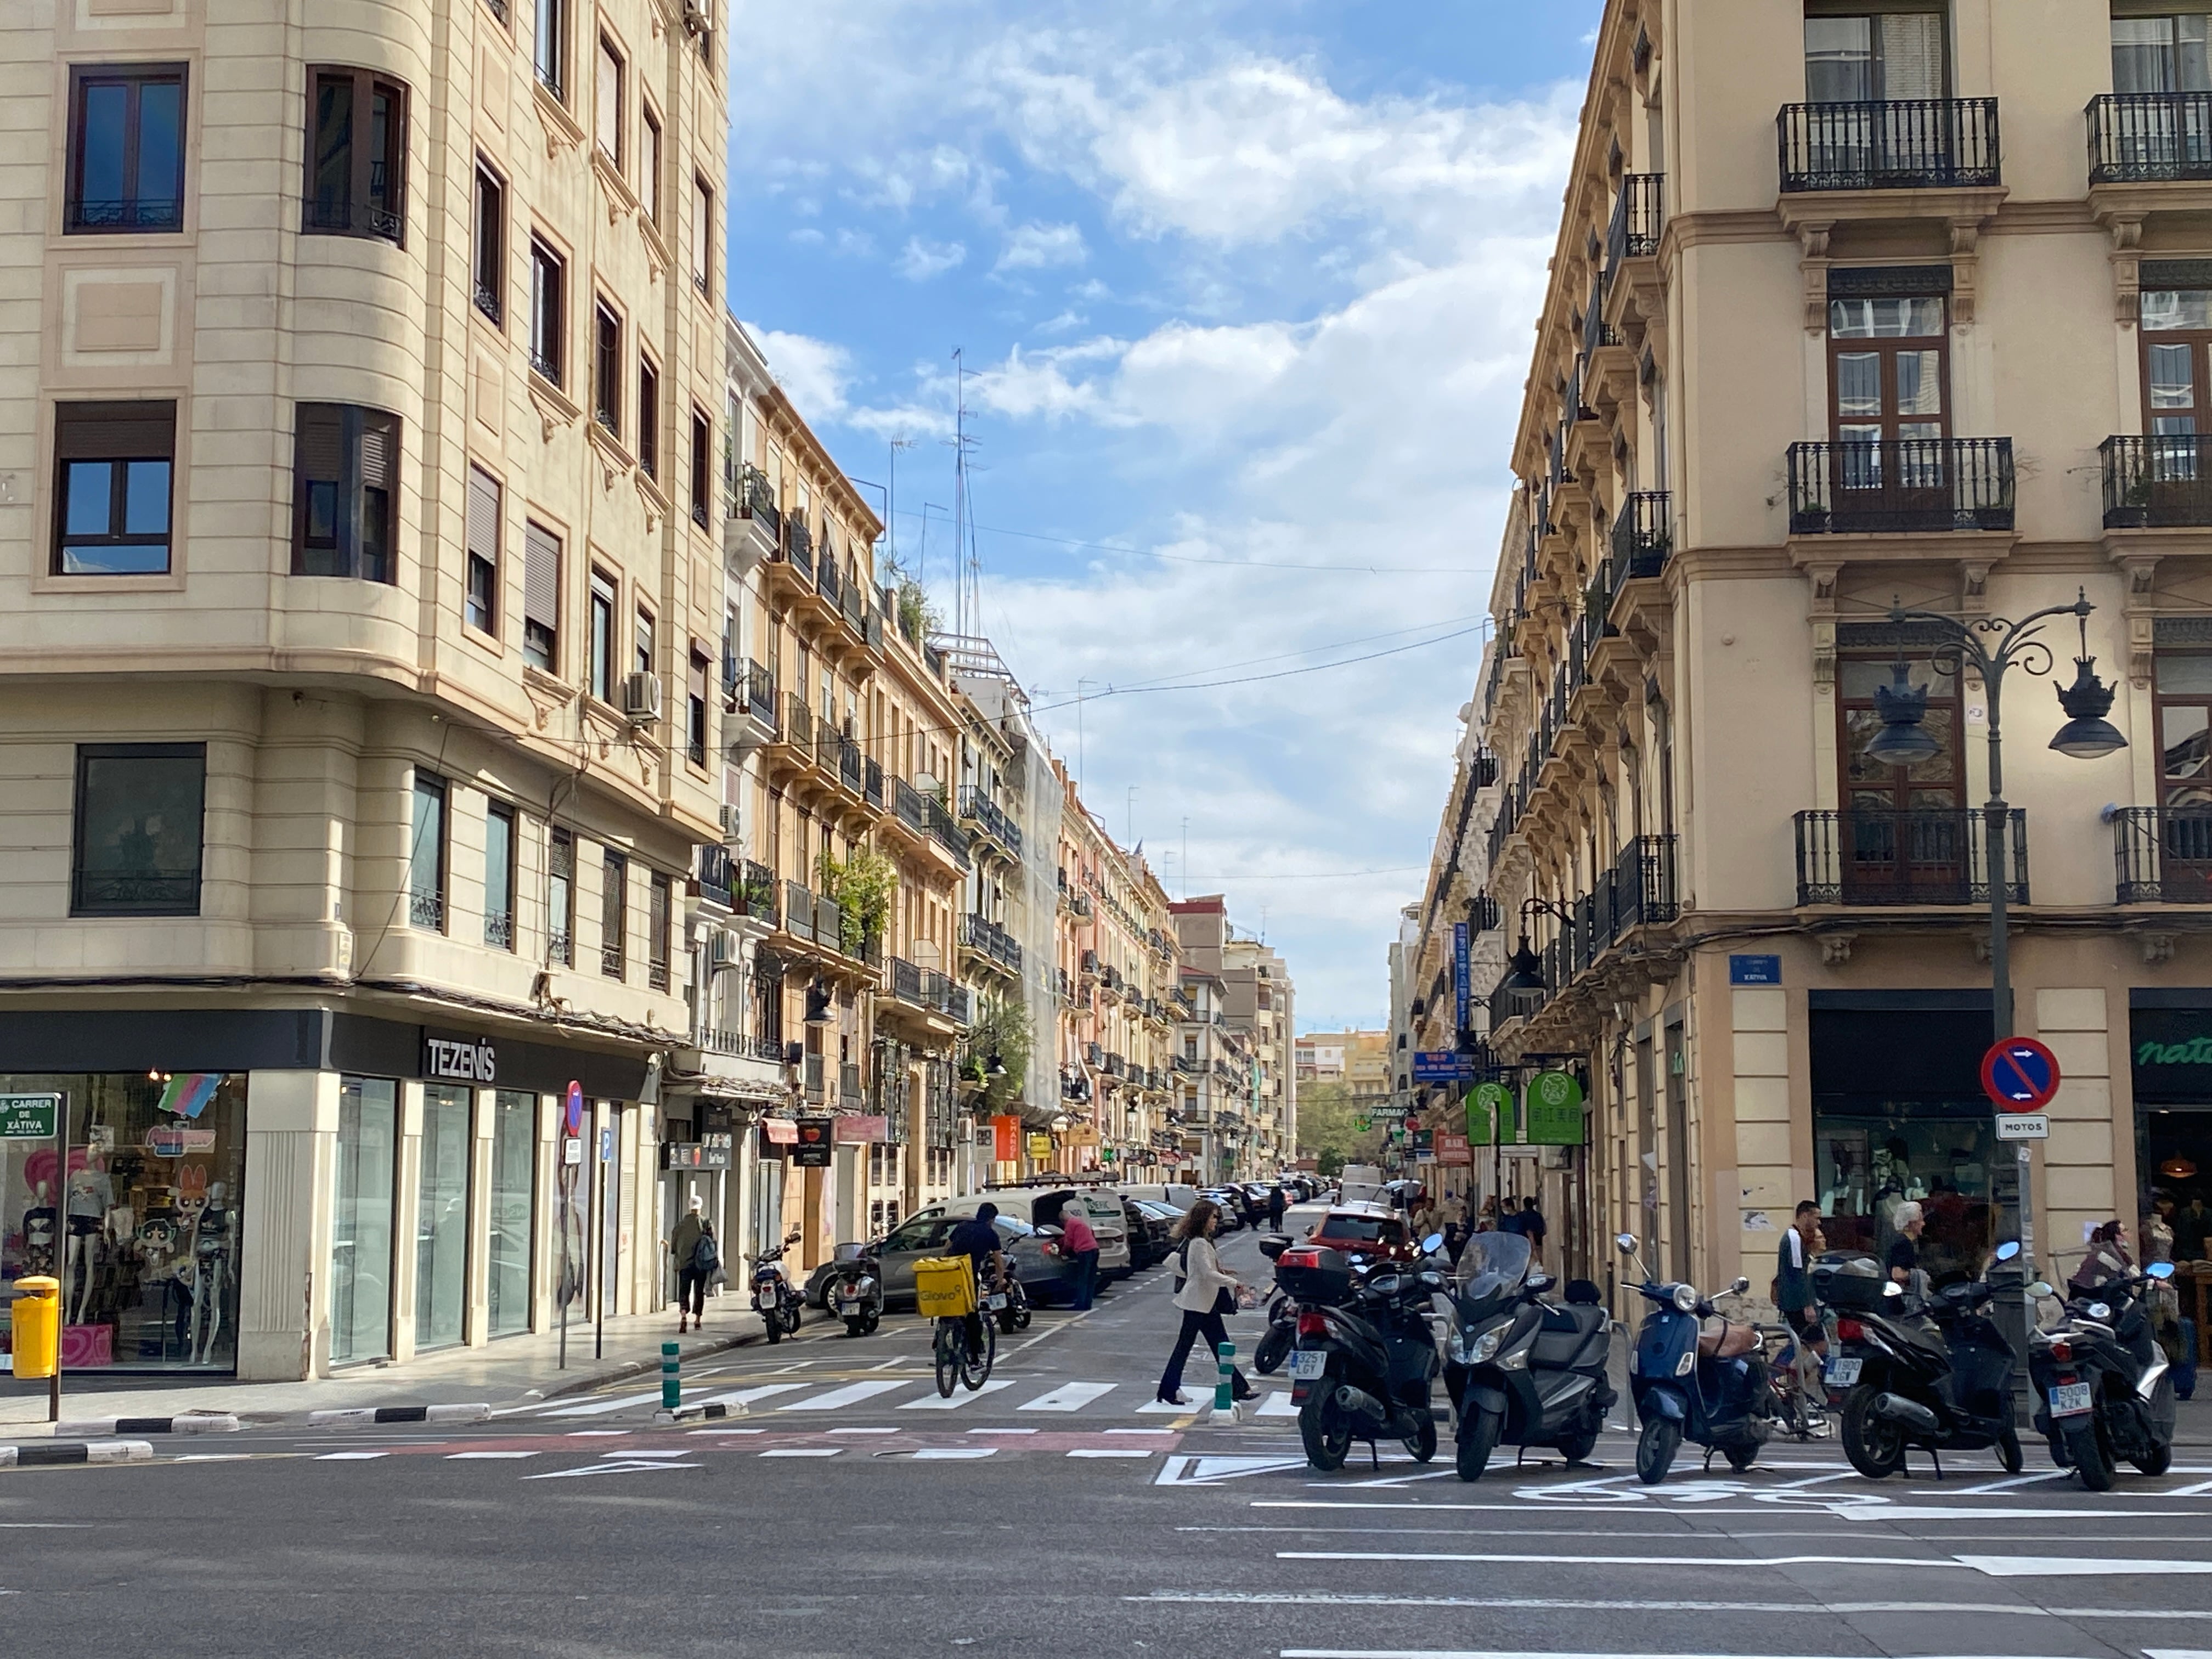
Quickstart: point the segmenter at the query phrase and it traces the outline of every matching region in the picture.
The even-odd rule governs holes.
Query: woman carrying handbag
[[[1236,1309],[1236,1292],[1241,1282],[1222,1267],[1211,1237],[1218,1223],[1218,1209],[1211,1200],[1200,1200],[1194,1203],[1176,1230],[1180,1243],[1174,1302],[1182,1311],[1181,1328],[1162,1377],[1157,1397],[1162,1402],[1184,1407],[1193,1403],[1181,1389],[1182,1370],[1196,1339],[1204,1336],[1212,1356],[1228,1340],[1223,1320]],[[1240,1369],[1232,1373],[1232,1397],[1237,1400],[1252,1399],[1255,1392]]]

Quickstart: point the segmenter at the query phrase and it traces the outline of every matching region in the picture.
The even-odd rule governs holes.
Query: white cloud
[[[961,242],[935,243],[916,235],[909,238],[891,268],[910,282],[922,283],[959,266],[965,261],[967,250]]]
[[[801,334],[778,331],[748,323],[744,325],[760,346],[776,380],[805,417],[813,422],[835,418],[844,410],[846,390],[855,378],[850,353],[845,347]]]
[[[1080,228],[1072,223],[1047,224],[1031,223],[1018,227],[1009,236],[994,269],[1000,271],[1020,269],[1041,270],[1083,264],[1089,254]]]

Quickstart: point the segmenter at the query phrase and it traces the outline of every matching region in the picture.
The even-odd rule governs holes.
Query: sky
[[[1301,1030],[1385,1023],[1388,949],[1402,906],[1419,896],[1474,676],[1510,480],[1506,467],[1601,0],[811,0],[797,6],[742,0],[733,21],[730,296],[786,389],[850,476],[890,492],[896,555],[952,618],[954,409],[965,395],[981,618],[1109,833],[1142,846],[1172,895],[1225,892],[1238,931],[1263,936],[1288,958]]]

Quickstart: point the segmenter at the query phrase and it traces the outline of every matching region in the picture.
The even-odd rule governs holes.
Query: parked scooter
[[[1357,1266],[1339,1251],[1310,1244],[1276,1251],[1277,1276],[1291,1275],[1288,1290],[1301,1304],[1288,1369],[1304,1449],[1312,1468],[1330,1472],[1342,1466],[1354,1439],[1397,1438],[1419,1463],[1432,1460],[1438,1443],[1429,1388],[1440,1366],[1428,1310],[1430,1296],[1443,1290],[1449,1261],[1442,1255],[1441,1233],[1423,1241],[1421,1261]]]
[[[876,1245],[840,1244],[836,1249],[834,1268],[823,1288],[823,1303],[844,1320],[848,1337],[862,1337],[873,1332],[879,1325],[884,1303],[880,1270]]]
[[[1255,1349],[1252,1367],[1256,1375],[1271,1375],[1280,1367],[1295,1345],[1299,1305],[1296,1298],[1279,1287],[1268,1309],[1267,1327]],[[1286,1237],[1276,1236],[1261,1241],[1262,1252],[1278,1255],[1291,1243]]]
[[[1728,1321],[1688,1283],[1657,1283],[1637,1257],[1636,1237],[1625,1232],[1616,1237],[1616,1245],[1643,1276],[1639,1292],[1655,1305],[1640,1328],[1631,1362],[1631,1387],[1641,1428],[1636,1458],[1638,1477],[1649,1486],[1663,1481],[1684,1439],[1706,1449],[1707,1461],[1717,1450],[1737,1472],[1750,1468],[1771,1433],[1779,1413],[1756,1325]],[[1737,1279],[1728,1293],[1739,1296],[1748,1288],[1748,1279]],[[1704,1321],[1718,1322],[1709,1332]]]
[[[751,1280],[751,1305],[763,1318],[768,1340],[775,1345],[786,1334],[795,1334],[800,1328],[804,1304],[802,1297],[792,1284],[781,1261],[787,1249],[800,1239],[801,1232],[795,1228],[780,1244],[753,1257]]]
[[[1837,1347],[1831,1380],[1847,1389],[1842,1417],[1842,1445],[1855,1470],[1869,1480],[1881,1480],[1903,1469],[1908,1449],[1925,1449],[1940,1469],[1942,1451],[1996,1449],[2007,1474],[2018,1474],[2023,1462],[2009,1392],[2015,1353],[1985,1310],[1996,1293],[1986,1279],[1955,1284],[1931,1294],[1925,1290],[1925,1275],[1916,1273],[1911,1291],[1893,1282],[1870,1257],[1817,1266],[1813,1275],[1815,1297],[1835,1310]],[[2009,1262],[2020,1255],[2019,1243],[2008,1241],[1997,1247],[1992,1263]]]
[[[2172,1372],[2151,1330],[2142,1293],[2153,1283],[2172,1277],[2172,1263],[2153,1262],[2140,1274],[2118,1275],[2068,1301],[2060,1324],[2030,1334],[2029,1370],[2039,1402],[2033,1423],[2046,1437],[2055,1462],[2075,1470],[2088,1490],[2108,1491],[2115,1483],[2117,1464],[2124,1459],[2145,1475],[2160,1476],[2171,1468],[2177,1410]],[[2039,1297],[2056,1294],[2048,1284],[2038,1283],[2030,1291]]]
[[[1449,1295],[1436,1295],[1446,1388],[1457,1407],[1455,1469],[1462,1480],[1480,1480],[1498,1444],[1556,1448],[1571,1463],[1588,1460],[1617,1396],[1607,1382],[1611,1322],[1594,1283],[1576,1280],[1564,1305],[1542,1299],[1554,1281],[1540,1272],[1530,1273],[1531,1245],[1523,1235],[1495,1231],[1474,1235],[1462,1255]]]

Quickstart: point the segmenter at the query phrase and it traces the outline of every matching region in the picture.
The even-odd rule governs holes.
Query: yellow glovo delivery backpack
[[[919,1259],[915,1265],[918,1310],[924,1318],[963,1317],[977,1311],[976,1286],[971,1258],[963,1255]]]

